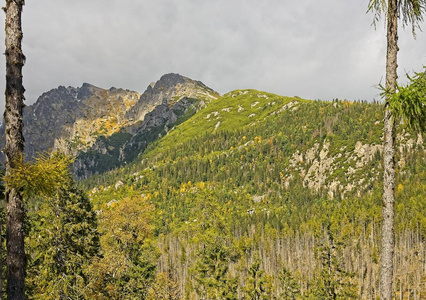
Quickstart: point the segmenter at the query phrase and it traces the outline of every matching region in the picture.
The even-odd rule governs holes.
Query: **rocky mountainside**
[[[80,152],[74,164],[74,174],[80,178],[86,178],[94,174],[101,173],[132,161],[145,150],[149,143],[159,138],[165,134],[175,125],[184,121],[213,100],[219,98],[219,94],[202,83],[177,74],[166,74],[155,83],[151,83],[135,105],[130,108],[126,114],[126,119],[132,122],[131,126],[124,127],[118,132],[110,136],[101,136],[91,148]]]
[[[130,120],[142,120],[147,113],[151,111],[157,106],[163,104],[171,106],[185,98],[199,99],[206,103],[218,98],[219,94],[203,84],[202,82],[192,80],[186,77],[176,74],[167,74],[162,76],[159,81],[151,83],[147,88],[138,101],[126,114],[126,118]]]
[[[41,95],[35,104],[24,108],[25,160],[31,160],[40,153],[58,150],[64,153],[76,156],[75,172],[82,176],[86,177],[92,174],[104,171],[131,160],[139,154],[146,147],[148,143],[158,138],[161,133],[183,118],[189,111],[193,112],[212,100],[218,98],[219,94],[206,86],[202,83],[177,74],[165,74],[156,83],[151,83],[142,95],[136,92],[117,88],[104,89],[85,83],[79,88],[61,86]],[[3,134],[0,142],[4,144]]]
[[[80,88],[60,86],[41,95],[35,104],[28,106],[24,108],[24,117],[25,159],[29,161],[41,153],[57,150],[69,154],[75,154],[79,151],[83,151],[92,146],[98,137],[102,135],[108,136],[133,123],[125,118],[125,113],[136,104],[140,96],[138,92],[114,88],[108,90],[96,87],[85,82]],[[4,143],[4,137],[1,142]]]

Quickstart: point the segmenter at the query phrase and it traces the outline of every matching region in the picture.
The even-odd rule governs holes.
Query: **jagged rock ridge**
[[[60,86],[41,95],[35,104],[24,108],[25,160],[32,160],[40,153],[55,151],[73,155],[77,157],[74,167],[76,174],[85,177],[101,172],[131,161],[153,141],[166,132],[177,123],[181,122],[189,113],[193,113],[211,101],[218,98],[219,94],[202,83],[177,74],[165,74],[157,82],[150,84],[142,95],[134,91],[115,88],[104,89],[85,83],[79,88]],[[2,136],[0,141],[4,146],[4,137]]]
[[[100,135],[110,135],[124,127],[133,124],[125,118],[125,113],[138,101],[140,94],[136,92],[122,89],[112,88],[107,90],[85,83],[79,88],[60,86],[41,95],[35,104],[25,107],[23,114],[24,121],[25,155],[25,160],[31,160],[40,153],[58,150],[67,154],[75,154],[79,151],[83,151],[92,146]],[[0,143],[4,144],[3,136]]]

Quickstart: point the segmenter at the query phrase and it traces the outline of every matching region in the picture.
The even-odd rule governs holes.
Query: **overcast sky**
[[[26,91],[27,104],[34,103],[42,93],[60,85],[78,87],[87,82],[104,88],[117,87],[143,92],[150,82],[158,80],[163,74],[173,72],[201,81],[222,94],[235,89],[251,88],[289,96],[298,96],[309,99],[330,100],[334,98],[353,100],[371,100],[380,98],[374,85],[384,81],[386,40],[383,22],[379,24],[376,30],[371,25],[373,14],[366,14],[368,0],[191,0],[26,0],[23,15],[23,51],[27,58],[24,68],[24,84]],[[400,32],[399,72],[402,78],[406,71],[420,70],[426,63],[426,42],[425,33],[419,32],[415,41],[409,28]],[[4,58],[1,62],[0,78],[4,78]],[[0,89],[4,90],[5,82],[0,80]],[[4,41],[4,31],[0,30],[0,39]],[[4,13],[0,20],[4,25]]]

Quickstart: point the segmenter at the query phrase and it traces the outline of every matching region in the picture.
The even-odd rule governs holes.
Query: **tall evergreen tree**
[[[248,274],[247,283],[245,289],[245,295],[247,299],[258,300],[265,300],[269,298],[267,294],[266,283],[265,271],[261,267],[261,262],[259,257],[255,257],[253,262],[248,269]]]
[[[237,283],[236,279],[229,276],[228,272],[230,263],[235,259],[232,247],[226,245],[226,239],[210,231],[205,234],[210,237],[198,252],[198,258],[193,268],[194,278],[194,287],[199,297],[207,299],[221,299],[232,300],[236,299],[237,291]]]
[[[4,152],[5,158],[6,175],[11,172],[16,162],[22,160],[24,143],[23,130],[22,110],[24,106],[24,90],[22,77],[22,69],[25,59],[21,46],[22,38],[21,15],[25,0],[6,0],[6,5],[4,9],[6,13],[5,25],[6,67],[6,89],[5,93],[6,101],[6,107],[4,115],[6,144]],[[25,264],[24,237],[24,204],[22,191],[15,188],[6,186],[6,211],[7,227],[6,231],[7,245],[7,291],[8,299],[25,299]]]
[[[290,272],[289,270],[284,267],[280,273],[279,276],[280,283],[282,287],[282,291],[280,294],[281,299],[286,300],[295,300],[299,298],[301,293],[300,292],[300,287],[297,281]]]
[[[27,251],[30,257],[27,280],[27,288],[32,299],[76,299],[83,298],[84,288],[88,281],[83,272],[98,251],[99,241],[96,215],[86,195],[73,186],[71,181],[70,186],[64,186],[52,197],[45,197],[36,211],[27,215],[31,222],[31,230],[28,237]]]
[[[369,0],[369,10],[375,13],[375,21],[379,19],[382,13],[384,14],[387,22],[387,44],[386,67],[385,98],[384,133],[384,166],[383,189],[383,206],[382,213],[383,217],[382,234],[381,277],[381,299],[391,299],[392,293],[393,261],[394,246],[395,242],[394,233],[394,209],[395,197],[394,193],[395,185],[395,165],[394,161],[395,153],[395,120],[391,105],[392,94],[395,93],[397,86],[397,70],[398,36],[398,18],[402,19],[403,25],[411,24],[413,29],[413,33],[419,22],[423,20],[423,14],[425,10],[426,1],[422,0]]]
[[[317,249],[317,255],[319,264],[318,267],[317,275],[313,282],[313,288],[312,292],[315,299],[331,300],[342,299],[354,299],[358,298],[353,280],[354,275],[346,271],[342,266],[341,260],[344,244],[340,241],[336,241],[329,227],[324,236],[324,241],[321,246]]]

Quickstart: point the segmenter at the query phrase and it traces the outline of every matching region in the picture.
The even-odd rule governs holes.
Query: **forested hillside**
[[[99,217],[100,253],[88,266],[88,294],[102,299],[119,295],[123,299],[145,296],[154,299],[378,299],[381,208],[382,153],[381,136],[383,110],[381,104],[335,100],[328,102],[303,100],[297,97],[289,98],[252,90],[240,90],[226,94],[168,132],[166,136],[152,143],[136,161],[125,166],[81,182],[80,186],[89,191],[90,200]],[[426,158],[423,137],[406,130],[401,124],[398,131],[396,210],[395,296],[399,299],[420,299],[426,297],[426,251],[424,241],[426,230]]]

